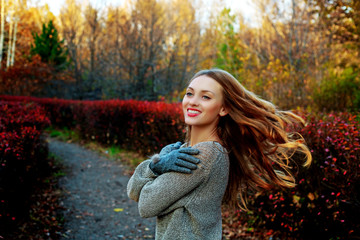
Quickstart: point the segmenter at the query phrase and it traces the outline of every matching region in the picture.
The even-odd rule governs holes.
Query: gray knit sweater
[[[156,228],[156,240],[175,240],[179,239],[204,240],[220,240],[222,237],[222,229],[221,206],[223,196],[225,192],[228,180],[229,170],[229,161],[227,152],[218,142],[201,142],[192,147],[200,150],[200,154],[196,156],[201,160],[197,169],[190,174],[186,174],[171,172],[156,176],[148,166],[152,159],[146,160],[138,166],[128,183],[127,190],[128,196],[132,199],[138,202],[139,213],[143,217],[157,217]],[[180,147],[186,147],[186,143],[184,145]]]

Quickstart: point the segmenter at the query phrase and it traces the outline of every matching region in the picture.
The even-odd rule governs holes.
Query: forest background
[[[360,103],[359,70],[359,43],[360,1],[344,0],[288,0],[284,1],[264,0],[251,1],[257,12],[252,20],[245,19],[241,13],[232,11],[220,1],[204,8],[206,2],[199,0],[130,0],[119,6],[94,7],[91,3],[72,0],[66,0],[56,17],[47,5],[39,6],[28,0],[1,0],[1,12],[0,59],[1,63],[0,94],[63,98],[68,99],[124,99],[181,101],[186,82],[199,69],[216,67],[224,69],[233,74],[245,87],[282,108],[292,108],[301,107],[320,110],[339,110],[358,108]]]

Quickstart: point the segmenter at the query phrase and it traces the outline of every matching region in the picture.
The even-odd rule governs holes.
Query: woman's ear
[[[222,117],[228,114],[228,112],[226,108],[224,107],[222,107],[219,113],[220,116]]]

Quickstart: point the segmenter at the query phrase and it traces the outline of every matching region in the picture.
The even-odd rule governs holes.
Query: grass
[[[67,128],[59,129],[52,127],[45,129],[45,132],[49,134],[50,137],[59,139],[60,140],[65,141],[69,141],[69,140],[78,142],[79,140],[80,142],[80,137],[76,132],[72,130]]]
[[[119,158],[127,163],[131,166],[135,168],[137,165],[143,161],[145,159],[135,152],[129,151],[122,149],[118,146],[113,145],[113,146],[106,148],[105,146],[105,152],[113,159],[119,159]]]
[[[138,164],[145,160],[145,157],[136,152],[123,149],[119,146],[115,145],[109,146],[103,146],[96,142],[91,141],[83,145],[87,148],[95,151],[107,157],[111,160],[114,161],[119,164],[123,167],[124,174],[129,176],[131,175]]]
[[[100,147],[104,153],[108,155],[111,159],[117,160],[120,159],[125,162],[129,164],[131,166],[135,167],[141,162],[145,159],[135,152],[130,151],[122,149],[119,146],[113,145],[109,147],[104,147],[102,148]]]

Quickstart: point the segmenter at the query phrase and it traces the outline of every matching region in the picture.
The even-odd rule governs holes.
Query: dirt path
[[[63,191],[63,198],[61,204],[64,208],[65,228],[63,239],[85,240],[120,239],[154,239],[155,219],[144,219],[139,216],[136,202],[129,199],[126,193],[126,188],[129,178],[123,175],[121,167],[116,163],[92,151],[73,143],[66,143],[53,139],[48,139],[50,153],[51,152],[61,159],[66,168],[65,172],[65,176],[60,179],[60,187]]]

